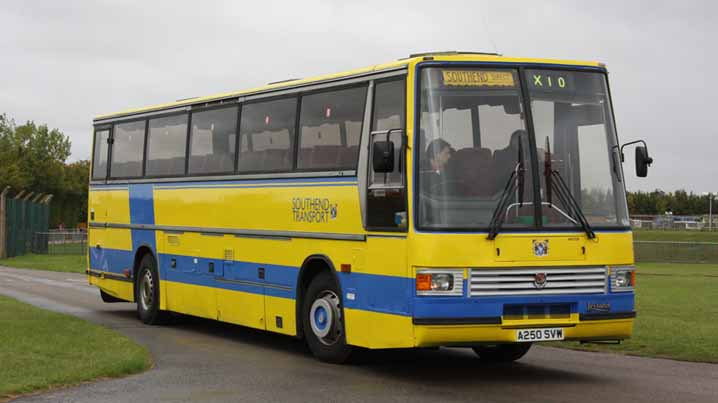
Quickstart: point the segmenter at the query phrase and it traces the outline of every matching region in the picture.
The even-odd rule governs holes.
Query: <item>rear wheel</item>
[[[347,345],[346,342],[343,312],[340,295],[338,288],[332,275],[327,272],[322,272],[312,280],[305,295],[302,306],[302,323],[307,344],[314,355],[322,361],[333,363],[342,363],[347,361],[352,352],[352,347]]]
[[[480,359],[489,362],[512,362],[520,359],[528,352],[531,347],[532,343],[514,343],[512,344],[502,344],[482,346],[473,348],[474,352],[478,355]]]
[[[156,325],[165,323],[167,318],[167,312],[159,310],[159,299],[160,295],[159,288],[159,276],[155,261],[152,255],[145,254],[140,263],[136,285],[135,293],[137,304],[137,313],[140,320],[144,323],[150,325]]]

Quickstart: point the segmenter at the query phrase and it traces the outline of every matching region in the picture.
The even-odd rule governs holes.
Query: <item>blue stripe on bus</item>
[[[129,192],[130,224],[141,224],[154,225],[155,223],[153,189],[153,184],[129,184]],[[156,244],[155,230],[131,229],[131,239],[133,251],[136,252],[139,248],[144,246],[150,248],[154,253],[157,249]]]
[[[608,304],[610,313],[634,311],[634,293],[541,296],[461,297],[437,297],[415,296],[415,283],[413,278],[357,273],[349,273],[337,273],[343,293],[342,299],[346,308],[421,318],[462,318],[501,317],[505,305],[533,305],[568,304],[572,313],[589,313],[588,304]],[[253,262],[231,261],[177,255],[161,254],[159,258],[162,279],[170,281],[290,299],[295,299],[299,271],[298,267]],[[90,254],[92,269],[122,274],[123,269],[131,268],[134,254],[129,251],[103,249],[105,260],[99,261],[93,249]],[[265,269],[265,280],[259,279],[257,270],[261,267]],[[215,273],[209,273],[209,262],[215,263]],[[172,258],[176,259],[176,268],[169,268]],[[354,300],[347,299],[347,293],[354,293]]]
[[[220,288],[291,299],[295,299],[299,272],[299,267],[252,262],[236,261],[166,254],[159,254],[160,277],[164,280],[210,287]],[[354,301],[346,301],[346,307],[409,316],[413,285],[413,279],[397,277],[357,273],[345,274],[341,273],[340,278],[342,289],[361,289]],[[92,269],[105,271],[123,275],[123,269],[132,268],[134,252],[122,250],[102,249],[103,254],[90,252],[90,265]],[[261,267],[265,272],[265,279],[259,279],[257,270]],[[209,272],[209,262],[214,263],[214,273]],[[176,259],[176,268],[170,268],[172,259]],[[148,234],[154,231],[138,230]]]
[[[343,302],[345,307],[405,316],[411,316],[411,304],[415,287],[413,278],[359,273],[338,273],[343,293]],[[354,294],[354,301],[347,298],[347,293]]]
[[[123,269],[132,269],[133,265],[133,260],[134,254],[130,251],[102,248],[97,248],[92,245],[88,245],[89,249],[89,254],[90,260],[89,264],[91,269],[123,275]]]
[[[131,224],[145,224],[154,225],[155,221],[154,213],[153,190],[153,184],[131,184],[129,188],[130,218]]]

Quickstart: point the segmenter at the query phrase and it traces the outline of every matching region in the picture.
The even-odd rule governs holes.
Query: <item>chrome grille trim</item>
[[[604,266],[593,267],[545,268],[525,268],[487,269],[474,268],[470,270],[470,286],[469,293],[470,297],[487,296],[524,295],[550,295],[573,294],[602,294],[607,292],[608,269]],[[546,282],[543,288],[536,287],[534,283],[534,276],[538,273],[546,273]]]

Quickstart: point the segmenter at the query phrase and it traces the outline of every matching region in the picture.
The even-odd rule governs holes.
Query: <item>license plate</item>
[[[540,328],[538,329],[520,329],[516,331],[516,342],[526,342],[549,341],[564,340],[564,328]]]

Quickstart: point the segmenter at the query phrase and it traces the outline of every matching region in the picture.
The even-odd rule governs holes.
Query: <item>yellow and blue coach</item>
[[[387,64],[316,78],[279,82],[262,87],[99,116],[94,121],[93,163],[89,196],[89,282],[99,287],[104,302],[136,301],[139,318],[147,324],[161,323],[172,311],[305,338],[314,355],[329,362],[345,362],[354,347],[391,348],[438,346],[472,347],[482,359],[506,361],[520,359],[534,342],[554,340],[613,341],[631,337],[634,314],[635,271],[622,165],[623,155],[616,133],[605,65],[599,63],[512,58],[489,54],[445,52],[417,55]],[[644,145],[636,147],[638,176],[644,176],[651,161]]]

